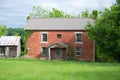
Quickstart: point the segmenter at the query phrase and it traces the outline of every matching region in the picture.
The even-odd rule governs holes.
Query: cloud
[[[110,5],[116,1],[114,0],[11,0],[13,1],[9,0],[1,0],[0,3],[1,7],[0,5],[0,24],[6,24],[8,28],[9,27],[22,27],[24,26],[26,22],[26,18],[28,14],[32,11],[32,7],[37,5],[40,6],[44,7],[48,9],[57,8],[55,9],[63,10],[65,12],[72,13],[70,14],[75,14],[75,15],[80,12],[86,9],[88,9],[90,11],[96,9],[101,9],[101,5],[105,5],[105,7],[110,7]]]

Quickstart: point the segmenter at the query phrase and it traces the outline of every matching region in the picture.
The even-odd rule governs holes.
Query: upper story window
[[[57,38],[62,38],[62,35],[61,34],[57,34]]]
[[[48,33],[46,32],[42,32],[42,36],[41,34],[42,38],[41,36],[42,42],[47,42],[48,40],[47,36],[48,38]]]
[[[76,32],[76,41],[77,43],[82,42],[82,32]]]
[[[80,56],[82,52],[82,49],[77,47],[75,51],[76,52],[76,56]]]

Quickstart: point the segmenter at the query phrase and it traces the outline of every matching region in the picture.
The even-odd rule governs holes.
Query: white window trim
[[[78,44],[82,44],[83,43],[82,40],[82,36],[81,37],[81,42],[77,42],[77,38],[76,34],[81,34],[81,35],[84,33],[82,32],[75,32],[75,43]]]
[[[83,34],[83,32],[75,32],[76,35],[78,33]]]
[[[41,32],[41,43],[48,43],[48,32]],[[47,41],[43,41],[43,34],[47,34]]]
[[[79,51],[81,54],[79,55],[76,54],[76,47],[75,50],[75,55],[77,56],[81,56],[82,53],[82,49],[80,46],[81,50],[81,51]]]

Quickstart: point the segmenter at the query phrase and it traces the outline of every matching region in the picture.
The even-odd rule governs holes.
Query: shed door
[[[15,47],[9,47],[9,57],[16,57],[17,51],[17,47],[13,46]]]
[[[0,47],[0,57],[3,56],[5,56],[5,47],[1,46]]]

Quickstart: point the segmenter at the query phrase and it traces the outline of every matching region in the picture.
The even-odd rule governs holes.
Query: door
[[[9,47],[9,57],[16,57],[17,51],[17,47],[15,46],[11,46],[13,47]]]
[[[5,47],[4,46],[0,46],[0,57],[6,56],[5,55]]]
[[[56,49],[55,58],[58,59],[62,59],[62,51],[63,53],[62,49]]]

